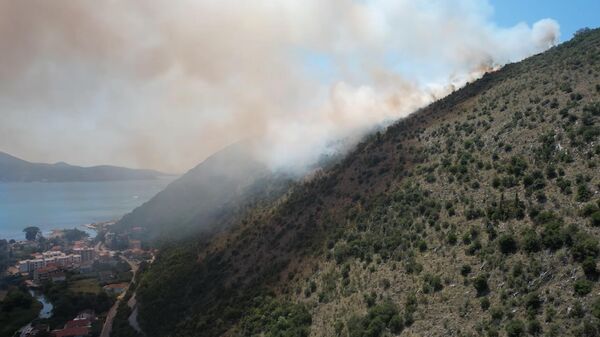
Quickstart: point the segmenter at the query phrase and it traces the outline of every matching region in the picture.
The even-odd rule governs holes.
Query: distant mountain
[[[155,179],[167,174],[152,170],[132,169],[120,167],[103,165],[99,166],[87,167],[76,166],[61,162],[53,164],[39,163],[34,163],[26,161],[3,152],[0,152],[0,182],[65,182],[88,181],[107,181],[136,180]]]
[[[288,175],[273,173],[263,164],[255,160],[246,146],[240,143],[236,143],[214,154],[173,182],[149,201],[123,217],[114,227],[117,232],[125,232],[135,227],[143,228],[141,239],[167,239],[219,228],[224,228],[247,208],[254,207],[260,203],[281,196],[290,187],[291,179]]]

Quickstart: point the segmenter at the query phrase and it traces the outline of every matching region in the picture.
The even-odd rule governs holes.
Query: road
[[[101,332],[100,337],[109,337],[112,329],[113,322],[117,312],[118,307],[121,302],[123,297],[127,292],[129,288],[133,283],[137,272],[139,268],[138,264],[122,255],[118,256],[130,265],[133,274],[130,282],[125,290],[122,295],[119,296],[114,304],[110,309],[108,313]],[[96,250],[104,250],[101,244],[96,245]]]

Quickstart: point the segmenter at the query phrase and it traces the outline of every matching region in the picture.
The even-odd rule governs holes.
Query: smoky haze
[[[254,155],[272,168],[302,169],[325,153],[340,150],[338,139],[355,140],[371,127],[403,117],[491,69],[545,50],[558,42],[559,26],[553,19],[543,19],[530,26],[524,23],[508,28],[497,27],[491,20],[493,9],[487,1],[342,0],[264,1],[88,1],[0,0],[0,115],[0,149],[29,160],[51,162],[62,160],[81,165],[112,164],[182,172],[218,150],[241,139],[255,139]]]

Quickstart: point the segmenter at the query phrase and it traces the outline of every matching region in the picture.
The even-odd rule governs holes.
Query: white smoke
[[[493,8],[486,0],[395,0],[209,1],[120,1],[96,2],[28,0],[24,1],[0,0],[0,89],[0,144],[4,150],[29,159],[44,161],[64,160],[79,164],[112,163],[182,172],[225,145],[247,138],[258,139],[257,155],[273,168],[299,169],[313,163],[321,154],[333,149],[337,139],[355,139],[374,125],[405,116],[491,69],[536,54],[558,43],[559,25],[551,19],[504,28],[492,23]]]

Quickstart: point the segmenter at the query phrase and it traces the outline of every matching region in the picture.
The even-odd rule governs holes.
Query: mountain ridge
[[[594,29],[541,54],[495,71],[366,139],[335,166],[296,186],[269,206],[251,210],[228,230],[214,237],[198,236],[164,246],[154,262],[143,274],[138,291],[140,323],[149,336],[333,336],[363,337],[408,335],[449,336],[501,335],[594,336],[600,335],[600,304],[597,263],[600,256],[600,49],[600,30]]]
[[[108,165],[101,165],[86,167],[73,165],[63,162],[59,162],[52,164],[30,162],[1,151],[0,152],[0,182],[69,182],[92,181],[138,180],[153,179],[170,175],[155,170],[139,169],[133,169]]]

